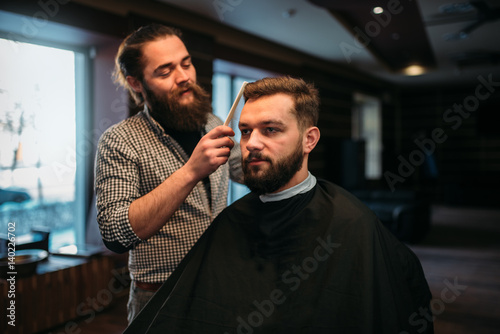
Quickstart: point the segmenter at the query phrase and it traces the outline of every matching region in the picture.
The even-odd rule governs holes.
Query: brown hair
[[[268,96],[281,93],[291,96],[294,102],[294,109],[291,111],[295,114],[300,130],[304,131],[306,128],[317,125],[319,114],[319,95],[318,91],[313,84],[307,83],[302,79],[298,78],[293,78],[289,76],[284,77],[264,78],[246,85],[244,92],[245,101],[252,99],[257,99],[264,96]]]
[[[141,105],[145,102],[142,94],[135,92],[127,82],[126,77],[131,76],[141,81],[143,80],[143,72],[144,68],[142,51],[145,44],[168,36],[176,36],[181,38],[181,33],[178,29],[154,23],[140,28],[135,31],[126,37],[119,47],[115,60],[115,66],[113,74],[114,82],[128,89],[130,93],[137,105]]]

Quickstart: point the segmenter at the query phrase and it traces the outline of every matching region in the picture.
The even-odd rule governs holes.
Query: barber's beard
[[[274,161],[268,157],[263,156],[260,152],[254,154],[250,154],[247,159],[243,159],[242,165],[244,176],[244,182],[250,190],[259,195],[276,192],[276,191],[287,184],[297,172],[301,169],[304,157],[303,154],[302,141],[300,140],[295,149],[289,156],[282,157],[278,160]],[[267,168],[263,169],[259,166],[249,166],[249,160],[253,158],[262,159],[268,161]]]
[[[206,91],[196,83],[188,84],[177,89],[165,95],[157,95],[148,88],[144,81],[143,84],[146,93],[151,115],[161,124],[175,130],[186,132],[201,131],[207,122],[208,114],[212,112],[210,97]],[[185,92],[188,87],[193,95],[193,100],[188,103],[180,104],[181,95]]]

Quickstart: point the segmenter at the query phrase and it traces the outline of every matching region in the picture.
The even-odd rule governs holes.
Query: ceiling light
[[[425,69],[423,66],[417,65],[411,65],[403,69],[403,73],[406,75],[411,76],[417,76],[422,74],[425,73]]]
[[[382,7],[378,6],[373,8],[373,13],[376,14],[381,14],[385,11],[384,10]]]

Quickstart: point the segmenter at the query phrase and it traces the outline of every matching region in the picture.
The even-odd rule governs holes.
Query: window
[[[15,222],[17,236],[29,233],[33,228],[42,227],[50,229],[50,247],[55,248],[66,244],[83,243],[85,226],[84,175],[89,171],[85,169],[86,149],[81,145],[85,127],[85,93],[84,76],[87,57],[83,52],[0,39],[0,74],[0,140],[2,144],[0,150],[0,234],[7,230],[8,222]]]
[[[213,106],[214,114],[224,121],[244,81],[251,82],[265,77],[276,76],[276,74],[258,69],[217,59],[214,62],[214,74],[212,82],[213,90]],[[248,193],[249,189],[245,186],[231,181],[228,196],[228,204],[230,204]],[[239,143],[241,136],[240,132],[238,128],[238,123],[244,102],[242,97],[239,103],[234,116],[230,125],[235,132],[235,141]]]
[[[382,135],[381,112],[380,100],[374,97],[356,93],[354,97],[354,106],[352,124],[352,138],[355,140],[363,140],[365,143],[365,177],[369,180],[376,180],[381,178],[382,172]]]

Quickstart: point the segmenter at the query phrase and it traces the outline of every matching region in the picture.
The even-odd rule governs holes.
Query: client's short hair
[[[286,76],[281,77],[274,77],[264,78],[246,85],[244,92],[245,101],[257,99],[264,96],[268,96],[281,93],[291,96],[294,102],[294,108],[292,111],[296,116],[300,130],[303,131],[307,128],[313,126],[317,126],[319,115],[319,103],[320,103],[318,90],[310,83],[306,83],[303,79]]]

